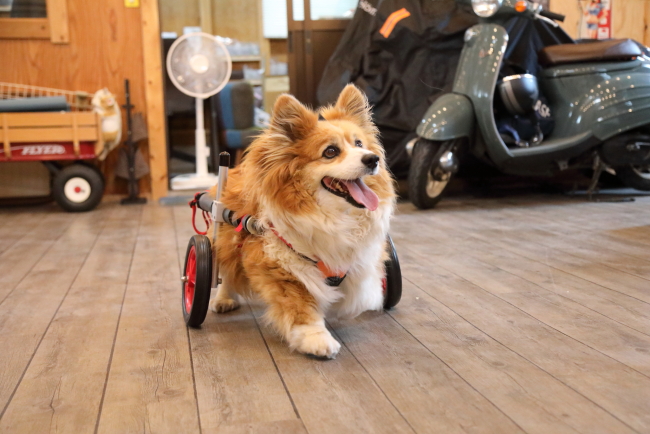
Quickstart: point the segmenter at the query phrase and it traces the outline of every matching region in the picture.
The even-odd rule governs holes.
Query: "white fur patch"
[[[294,252],[271,231],[266,231],[265,253],[276,260],[304,284],[309,292],[314,296],[322,313],[326,313],[332,305],[335,316],[354,317],[367,310],[378,310],[382,308],[383,302],[382,280],[384,276],[383,261],[386,256],[386,239],[393,207],[392,200],[382,202],[376,211],[355,208],[321,188],[317,195],[317,199],[321,205],[321,212],[313,215],[297,217],[280,212],[267,212],[264,220],[273,222],[275,228],[287,242],[293,246]],[[296,251],[313,259],[320,259],[332,269],[347,272],[347,276],[339,288],[327,286],[323,275],[314,264],[300,257]]]
[[[331,334],[321,321],[320,323],[309,325],[302,325],[294,326],[289,333],[288,340],[289,345],[292,350],[296,350],[302,353],[315,355],[320,357],[335,358],[340,350],[341,345]]]

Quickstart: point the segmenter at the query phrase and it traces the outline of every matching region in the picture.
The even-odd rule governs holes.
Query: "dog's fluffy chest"
[[[280,236],[293,247],[294,254],[299,253],[315,260],[323,261],[330,269],[345,272],[364,258],[364,252],[370,249],[376,249],[377,245],[383,245],[388,231],[388,223],[392,208],[389,204],[385,204],[375,211],[357,210],[335,214],[331,212],[298,217],[292,216],[268,216],[268,221],[273,223],[275,230],[274,237]]]
[[[363,311],[380,307],[381,301],[380,271],[377,267],[381,260],[385,247],[388,224],[392,209],[391,204],[385,204],[373,212],[360,211],[339,215],[336,221],[323,216],[314,216],[288,219],[275,216],[277,223],[273,223],[273,231],[265,231],[264,253],[301,281],[323,309],[327,310],[329,306],[336,304],[338,313],[347,316],[354,316]],[[313,261],[323,261],[331,271],[348,274],[340,287],[327,286],[326,277]]]

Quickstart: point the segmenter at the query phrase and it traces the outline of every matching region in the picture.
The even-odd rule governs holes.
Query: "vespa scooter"
[[[409,192],[412,202],[420,209],[432,208],[438,203],[453,174],[458,170],[458,154],[466,150],[505,173],[526,176],[551,176],[566,169],[576,167],[595,168],[590,191],[594,188],[602,171],[615,172],[628,186],[642,190],[650,190],[650,59],[640,44],[628,39],[586,43],[559,44],[546,47],[537,53],[539,70],[534,73],[500,77],[504,55],[508,46],[509,36],[503,25],[514,16],[542,21],[557,27],[556,21],[564,21],[564,16],[544,10],[540,5],[526,0],[457,0],[458,3],[470,5],[480,22],[466,31],[465,40],[452,91],[438,98],[428,110],[417,129],[418,138],[411,150],[412,160],[409,176]],[[525,116],[532,111],[540,93],[547,97],[548,105],[555,115],[555,127],[543,140],[540,136],[520,146],[506,145],[495,119],[495,94],[514,115]]]

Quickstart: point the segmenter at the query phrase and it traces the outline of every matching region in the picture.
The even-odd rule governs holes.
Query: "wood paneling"
[[[67,0],[47,0],[47,12],[50,28],[50,38],[52,43],[59,44],[65,44],[69,43],[69,32]]]
[[[104,224],[105,218],[97,224],[97,215],[85,213],[73,218],[60,216],[58,221],[51,220],[32,231],[36,236],[36,241],[41,243],[42,247],[33,242],[33,248],[37,249],[39,255],[33,255],[34,264],[30,263],[29,268],[23,270],[24,276],[17,285],[10,287],[11,291],[0,305],[0,315],[5,319],[0,325],[0,338],[6,350],[0,353],[0,363],[3,367],[0,384],[0,408],[4,409],[19,382],[27,366],[61,301],[65,296],[93,246]],[[21,229],[22,225],[15,225],[13,229]],[[19,321],[29,316],[30,321]],[[24,237],[19,243],[24,243],[28,237]],[[68,272],[56,273],[63,268]],[[101,217],[106,217],[108,212],[103,212]],[[37,311],[39,315],[32,315]],[[55,232],[56,238],[52,239]]]
[[[47,18],[0,18],[0,39],[9,38],[32,39],[50,39],[50,27]]]
[[[281,62],[288,62],[288,46],[287,39],[267,39],[268,43],[270,47],[270,56]]]
[[[179,2],[175,0],[160,0],[161,26],[162,31],[176,32],[181,35],[185,26],[201,26],[200,9],[202,4],[205,11],[210,11],[212,16],[211,31],[217,35],[237,39],[243,42],[259,42],[261,38],[261,29],[260,22],[261,8],[258,4],[258,0],[211,0],[210,4],[206,6],[206,0],[193,0],[186,2]],[[204,31],[211,30],[204,27]]]
[[[26,127],[60,127],[67,126],[71,127],[73,124],[73,118],[76,118],[77,125],[82,126],[95,126],[98,121],[97,114],[90,112],[75,112],[71,115],[66,113],[26,113],[6,114],[9,128]]]
[[[200,26],[200,13],[198,0],[194,0],[185,2],[181,2],[173,0],[159,0],[160,10],[161,30],[165,32],[176,32],[179,36],[183,34],[183,27],[188,26]]]
[[[645,0],[614,0],[612,12],[613,23],[612,30],[614,38],[631,38],[648,45],[650,40],[646,38],[646,23],[650,18],[648,14],[650,11],[649,3]],[[562,26],[567,33],[574,38],[578,37],[582,13],[580,6],[581,2],[584,8],[589,3],[584,0],[552,0],[550,6],[552,11],[566,15],[566,19]]]
[[[0,432],[92,432],[96,429],[99,410],[103,402],[105,382],[121,314],[128,275],[141,218],[142,209],[138,207],[123,207],[111,216],[89,253],[64,299],[60,303],[29,366],[24,372],[20,385],[11,398],[0,423]]]
[[[68,142],[76,140],[81,141],[93,141],[97,140],[97,130],[95,126],[85,126],[77,128],[38,128],[38,135],[42,135],[52,142]],[[33,143],[35,136],[34,129],[9,129],[8,138],[10,143]]]
[[[141,10],[137,8],[125,8],[123,0],[88,1],[84,0],[67,0],[70,44],[55,45],[49,40],[0,40],[0,56],[3,66],[0,70],[0,81],[62,89],[92,92],[104,87],[115,93],[119,104],[124,104],[124,79],[128,78],[131,82],[131,98],[136,110],[146,113],[141,22]],[[126,180],[116,180],[113,173],[118,152],[113,152],[102,165],[107,183],[107,192],[126,192]],[[149,181],[147,177],[141,181],[142,191],[149,191]],[[144,144],[145,159],[148,145]]]
[[[225,0],[213,0],[212,12],[213,20],[213,30],[217,35],[237,39],[243,42],[259,42],[261,38],[261,32],[260,19],[261,9],[258,4],[258,0]]]
[[[171,208],[150,206],[143,209],[142,221],[138,235],[128,278],[129,285],[124,299],[119,328],[116,334],[113,354],[100,421],[96,433],[133,433],[143,430],[141,421],[146,420],[147,431],[153,433],[200,433],[193,383],[193,373],[186,328],[182,316],[178,314],[178,292],[180,275],[177,256],[173,212]]]
[[[613,22],[613,26],[612,30],[614,38],[631,38],[642,43],[649,41],[644,41],[645,37],[645,23],[648,17],[645,14],[645,6],[646,0],[627,0],[621,1],[613,1],[613,9],[612,14]]]
[[[148,129],[150,174],[152,197],[156,200],[166,195],[168,190],[167,151],[164,100],[162,53],[160,34],[160,20],[158,6],[158,0],[142,0],[142,37],[145,83],[147,123]]]
[[[79,141],[96,141],[101,140],[100,123],[98,114],[90,112],[83,113],[74,112],[70,113],[5,113],[1,114],[2,122],[2,139],[6,155],[11,156],[11,151],[8,147],[10,143],[31,143],[38,142],[43,137],[52,142],[74,142],[75,150],[78,154]]]
[[[49,196],[51,189],[51,175],[47,168],[39,162],[31,161],[22,162],[2,165],[0,172],[0,197],[4,199],[13,198],[25,198],[30,197],[35,198]],[[0,233],[0,253],[14,235],[14,232]],[[13,227],[14,231],[19,225],[27,224],[21,220]]]
[[[202,31],[207,33],[212,34],[212,0],[199,0],[200,16],[200,24]]]
[[[53,211],[54,206],[0,209],[0,344],[0,419],[0,433],[86,432],[109,433],[134,432],[288,434],[335,434],[351,432],[501,434],[650,433],[650,316],[648,286],[650,275],[650,197],[638,195],[635,202],[591,202],[560,194],[530,196],[528,185],[505,198],[449,197],[432,212],[417,211],[410,203],[402,202],[390,227],[402,265],[404,292],[399,306],[388,312],[368,312],[355,319],[329,319],[329,328],[343,346],[336,360],[323,361],[290,351],[286,344],[258,319],[264,308],[257,300],[227,315],[209,313],[202,328],[186,330],[180,310],[178,276],[190,235],[191,210],[185,205],[172,208],[156,206],[122,207],[109,199],[92,213],[74,215]]]
[[[550,5],[550,10],[557,13],[562,14],[566,16],[564,23],[561,23],[562,28],[573,38],[577,38],[579,30],[581,15],[581,11],[577,1],[555,0],[551,0]]]

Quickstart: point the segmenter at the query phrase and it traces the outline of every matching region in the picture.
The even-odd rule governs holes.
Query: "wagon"
[[[89,103],[79,104],[79,93],[68,92],[68,104],[75,111],[59,112],[0,113],[0,163],[35,161],[40,161],[47,167],[52,176],[52,194],[55,201],[64,209],[72,212],[87,211],[97,206],[101,200],[104,189],[104,178],[100,171],[91,163],[104,147],[102,136],[100,116],[92,111]],[[0,82],[0,99],[21,98],[43,96],[43,93],[33,92],[28,95],[20,94],[16,95],[15,86],[9,90]],[[49,97],[52,93],[44,94]]]

